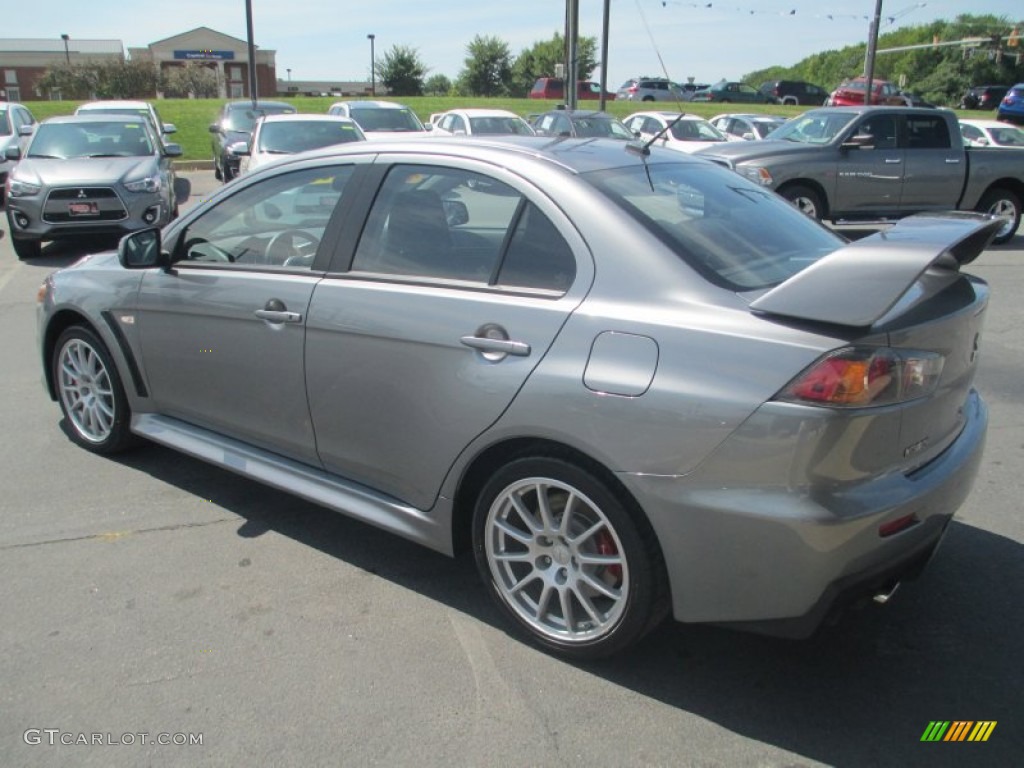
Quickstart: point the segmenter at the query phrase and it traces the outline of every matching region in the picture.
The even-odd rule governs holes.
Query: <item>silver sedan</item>
[[[39,322],[47,391],[60,405],[71,439],[89,451],[112,454],[146,438],[453,555],[471,550],[486,587],[514,627],[546,650],[576,659],[608,655],[634,643],[666,616],[801,636],[851,600],[873,596],[882,601],[929,559],[976,475],[987,425],[986,407],[972,385],[989,292],[985,283],[958,270],[984,248],[998,225],[981,216],[908,218],[883,235],[849,243],[737,174],[687,155],[613,140],[524,137],[513,139],[356,143],[291,157],[241,178],[177,221],[125,237],[119,249],[53,273],[40,291]]]

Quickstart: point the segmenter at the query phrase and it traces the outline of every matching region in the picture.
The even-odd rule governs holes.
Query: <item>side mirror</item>
[[[858,134],[850,137],[841,144],[841,149],[874,149],[874,136],[869,134]]]
[[[26,124],[19,127],[18,134],[24,137],[31,136],[34,132],[36,127],[35,123],[30,125]]]
[[[215,134],[220,132],[220,128],[219,124],[215,122],[210,124],[208,129],[210,133],[214,133]]]
[[[118,258],[122,266],[127,269],[142,269],[155,267],[170,268],[170,255],[162,249],[161,231],[155,227],[136,231],[121,238],[118,247]]]
[[[174,143],[169,143],[163,146],[163,151],[164,155],[170,157],[179,157],[183,155],[183,150],[180,144]]]
[[[251,156],[251,150],[248,142],[240,141],[228,145],[227,150],[229,154],[240,157],[243,156]]]
[[[742,138],[745,140],[750,141],[754,140],[756,138],[753,132],[746,132],[742,134]]]
[[[20,146],[15,145],[6,147],[4,151],[4,156],[6,160],[19,161],[22,155]]]
[[[164,123],[162,126],[162,132],[165,134],[169,134],[177,132],[176,125],[169,123]]]
[[[443,200],[443,205],[445,212],[447,222],[449,226],[458,226],[469,222],[469,213],[466,204],[460,200]]]

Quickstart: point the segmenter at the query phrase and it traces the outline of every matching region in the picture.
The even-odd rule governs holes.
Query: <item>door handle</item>
[[[301,322],[302,316],[299,312],[283,311],[265,310],[256,310],[253,314],[257,317],[272,323],[296,323]]]
[[[296,323],[301,322],[302,318],[301,313],[288,311],[284,302],[279,299],[274,298],[267,301],[263,309],[254,311],[254,315],[258,318],[274,324],[287,323]]]
[[[885,163],[888,164],[897,164],[901,163],[901,158],[885,158]]]
[[[476,336],[463,336],[460,340],[463,345],[487,353],[496,353],[504,355],[523,356],[528,356],[532,350],[529,344],[522,342],[505,339],[487,338]]]
[[[946,159],[945,157],[945,163],[948,164],[959,164],[961,159],[957,158],[951,158],[947,157]]]

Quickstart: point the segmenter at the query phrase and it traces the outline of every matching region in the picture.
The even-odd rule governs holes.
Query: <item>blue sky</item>
[[[370,61],[368,33],[374,33],[377,56],[395,44],[414,46],[431,73],[454,78],[463,67],[467,45],[477,34],[497,37],[509,43],[512,54],[563,29],[565,9],[563,0],[509,0],[497,3],[475,0],[377,0],[355,3],[342,0],[252,0],[255,44],[276,51],[279,77],[290,67],[293,80],[368,80]],[[773,64],[790,65],[815,52],[839,48],[865,41],[876,0],[736,0],[720,3],[643,0],[611,0],[608,83],[612,91],[629,76],[663,74],[659,54],[671,79],[711,82],[722,78],[733,79]],[[124,0],[44,0],[38,12],[7,14],[0,35],[6,38],[59,38],[62,32],[79,39],[120,39],[126,47],[138,47],[202,25],[245,40],[245,0],[174,0],[127,13]],[[984,0],[915,3],[908,0],[884,0],[882,32],[907,25],[920,25],[938,18],[950,20],[963,13],[988,13],[1014,20],[1024,19],[1022,0]],[[603,0],[580,0],[580,33],[601,38]]]

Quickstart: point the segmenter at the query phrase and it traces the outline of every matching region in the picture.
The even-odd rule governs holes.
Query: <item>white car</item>
[[[75,114],[119,114],[140,115],[149,120],[154,130],[166,146],[168,141],[167,137],[178,130],[174,124],[163,122],[155,106],[149,102],[138,100],[102,100],[84,103],[76,108]]]
[[[239,174],[247,173],[281,156],[338,144],[366,140],[365,134],[352,119],[330,115],[289,113],[265,115],[256,122],[251,139],[247,142],[240,142],[229,147],[231,153],[240,157]]]
[[[329,107],[328,114],[351,118],[356,122],[368,138],[406,138],[425,135],[434,126],[425,126],[411,108],[396,102],[373,100],[351,100],[336,102]]]
[[[728,136],[735,137],[745,140],[756,140],[763,139],[775,129],[785,123],[788,118],[783,116],[766,114],[749,114],[729,113],[715,116],[709,122]]]
[[[469,136],[492,135],[535,135],[535,132],[525,119],[507,110],[470,108],[450,110],[439,115],[431,115],[431,121],[434,125],[434,135],[439,136],[465,135]]]
[[[708,121],[696,115],[665,111],[645,111],[631,114],[623,120],[628,129],[642,141],[647,142],[658,136],[657,143],[668,148],[689,153],[705,148],[730,141],[730,137],[723,133]]]
[[[1024,129],[1008,123],[994,120],[964,119],[959,121],[965,145],[969,146],[1014,149],[1024,148]]]

